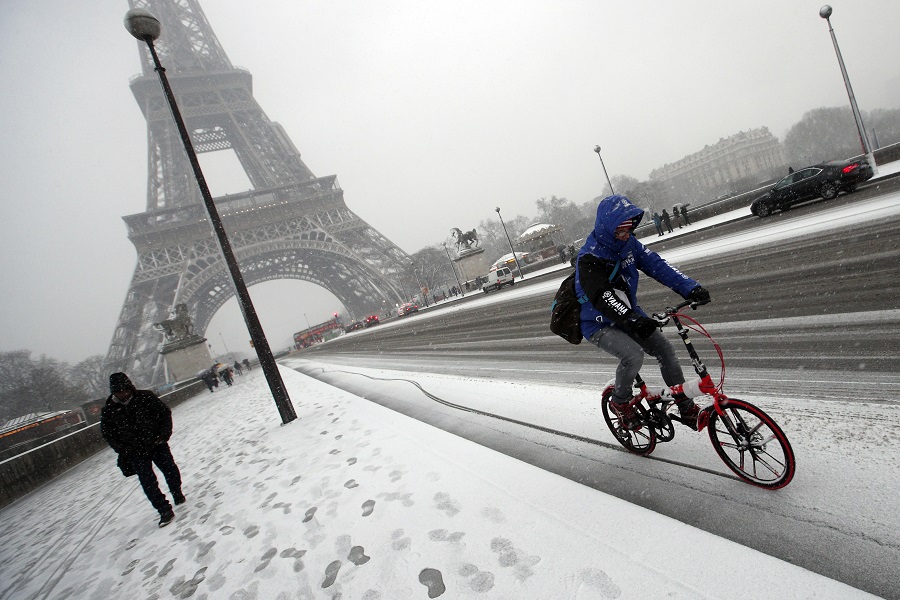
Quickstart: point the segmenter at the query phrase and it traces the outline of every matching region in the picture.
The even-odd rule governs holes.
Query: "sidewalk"
[[[0,512],[0,599],[52,598],[91,599],[177,598],[278,599],[311,598],[381,600],[412,598],[596,599],[607,598],[864,598],[870,595],[489,450],[282,367],[282,375],[300,418],[283,427],[260,370],[236,379],[235,387],[199,396],[175,408],[172,448],[183,474],[188,501],[170,526],[158,530],[155,514],[134,479],[120,476],[112,451],[103,452]]]

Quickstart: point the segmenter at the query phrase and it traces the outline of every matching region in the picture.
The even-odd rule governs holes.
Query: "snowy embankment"
[[[172,450],[182,469],[188,501],[170,527],[160,529],[136,481],[119,475],[112,452],[106,450],[0,513],[4,539],[0,556],[0,599],[39,598],[359,598],[365,600],[411,598],[749,598],[863,598],[868,594],[499,454],[282,367],[282,374],[300,418],[283,427],[259,369],[237,380],[235,387],[200,396],[176,408]]]

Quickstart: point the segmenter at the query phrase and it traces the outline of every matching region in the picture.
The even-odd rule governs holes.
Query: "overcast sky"
[[[408,253],[447,240],[451,228],[471,229],[501,206],[504,217],[535,216],[537,199],[555,194],[581,204],[600,194],[605,180],[593,146],[601,144],[608,173],[645,179],[651,170],[738,132],[765,126],[779,138],[811,108],[848,104],[826,22],[818,16],[821,0],[766,0],[752,3],[688,0],[683,2],[542,0],[449,2],[394,1],[204,0],[203,9],[232,63],[252,72],[255,97],[270,118],[282,124],[316,176],[337,174],[348,207]],[[3,218],[0,223],[1,350],[27,349],[73,363],[107,350],[137,259],[120,217],[146,211],[147,154],[146,124],[127,83],[140,69],[137,43],[123,28],[126,0],[96,0],[74,3],[45,0],[4,0],[0,31],[0,159]],[[834,4],[832,20],[860,107],[865,110],[900,106],[900,42],[900,5],[894,0],[861,0]],[[270,282],[250,289],[273,348],[286,347],[292,333],[340,308],[331,294],[307,282]],[[216,316],[206,334],[216,351],[249,351],[246,331],[232,299]],[[228,158],[203,156],[213,194],[244,191],[246,178],[228,172]]]

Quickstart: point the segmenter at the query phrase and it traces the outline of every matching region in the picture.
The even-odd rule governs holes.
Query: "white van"
[[[515,281],[514,277],[509,267],[499,267],[499,268],[487,274],[487,281],[482,287],[482,292],[487,293],[491,290],[499,290],[505,285],[514,285]]]

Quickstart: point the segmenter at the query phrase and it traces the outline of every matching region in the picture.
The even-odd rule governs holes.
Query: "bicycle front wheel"
[[[721,400],[722,416],[712,410],[709,421],[708,434],[715,450],[728,467],[741,479],[755,486],[773,490],[782,488],[792,480],[795,470],[795,457],[787,437],[771,417],[757,407],[744,401],[730,398]]]
[[[640,404],[637,409],[644,423],[637,429],[631,430],[624,427],[619,417],[609,406],[611,390],[607,390],[602,396],[601,404],[603,416],[608,427],[618,442],[630,452],[643,456],[647,456],[655,449],[657,437],[653,427],[648,424],[646,411]]]

